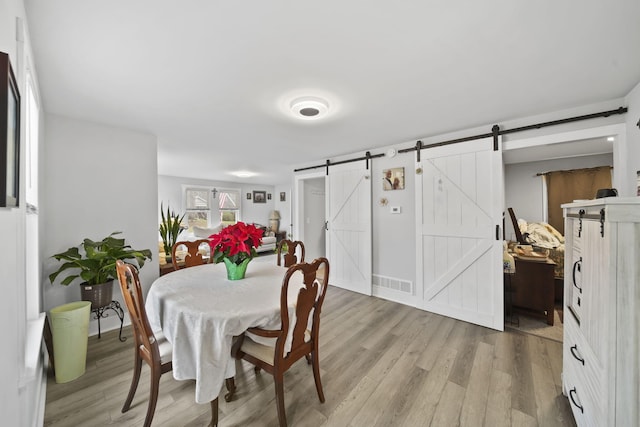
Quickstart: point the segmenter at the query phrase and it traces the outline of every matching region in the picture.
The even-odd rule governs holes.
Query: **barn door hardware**
[[[603,207],[600,211],[600,231],[601,237],[604,237],[604,228],[605,214],[605,210]]]
[[[423,141],[418,140],[415,147],[416,153],[416,162],[419,163],[420,163],[421,159],[420,160],[421,152],[422,147],[423,149],[422,142]]]
[[[499,124],[498,126],[497,124],[492,127],[493,141],[493,151],[498,151],[498,143],[500,132]]]
[[[578,233],[578,237],[581,237],[582,227],[582,220],[585,214],[585,210],[584,209],[580,209],[579,212],[579,224]]]

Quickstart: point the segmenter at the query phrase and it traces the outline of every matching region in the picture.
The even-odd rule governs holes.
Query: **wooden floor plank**
[[[511,420],[511,401],[512,379],[510,375],[496,369],[492,369],[488,392],[487,403],[484,422],[484,426],[489,427],[507,427],[512,425]]]
[[[499,332],[381,299],[330,287],[323,307],[319,350],[321,374],[326,400],[323,405],[318,399],[310,366],[303,360],[295,364],[285,375],[285,405],[290,426],[453,426],[457,425],[512,426],[574,426],[567,398],[561,394],[562,344],[512,331]],[[56,384],[53,375],[49,374],[44,425],[54,427],[98,426],[109,425],[139,427],[144,421],[149,395],[149,369],[144,367],[132,408],[126,413],[120,413],[131,381],[133,358],[133,341],[130,328],[124,328],[125,343],[118,341],[118,331],[110,331],[89,339],[86,374],[67,384]],[[273,378],[267,373],[254,374],[250,363],[236,361],[237,394],[233,402],[219,401],[219,426],[268,427],[278,425]],[[161,377],[160,391],[153,427],[207,426],[211,416],[209,406],[194,403],[194,381],[176,381],[169,372]]]
[[[488,392],[492,370],[493,354],[493,346],[480,341],[477,347],[474,358],[467,388],[465,394],[461,412],[461,424],[465,426],[475,426],[482,427],[484,421],[487,404]]]

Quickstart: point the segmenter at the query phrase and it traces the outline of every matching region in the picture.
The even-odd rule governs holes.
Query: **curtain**
[[[594,168],[569,170],[563,171],[555,171],[544,174],[546,180],[548,197],[548,216],[549,224],[551,225],[564,235],[564,222],[561,204],[568,203],[578,199],[594,199],[597,189],[611,188],[611,166],[604,166]]]

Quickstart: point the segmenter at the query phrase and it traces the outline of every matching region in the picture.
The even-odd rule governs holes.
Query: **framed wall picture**
[[[8,54],[0,52],[0,74],[2,78],[0,85],[0,207],[18,207],[19,183],[20,121],[20,97],[15,77],[10,63]]]
[[[252,198],[252,194],[250,193],[246,193],[246,198],[247,200],[251,200]]]
[[[398,168],[392,168],[383,170],[383,190],[400,190],[405,188],[404,175],[404,167]]]
[[[253,191],[253,202],[256,203],[266,203],[266,191]]]
[[[271,193],[268,193],[267,196],[267,200],[271,200],[272,196]]]
[[[281,202],[285,202],[286,200],[286,192],[280,192],[280,200]]]

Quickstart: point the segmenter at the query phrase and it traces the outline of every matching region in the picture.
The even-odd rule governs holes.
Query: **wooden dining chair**
[[[292,241],[287,239],[283,239],[278,243],[277,250],[277,265],[280,266],[281,264],[281,258],[283,258],[284,263],[284,267],[289,267],[299,262],[301,263],[304,262],[305,253],[305,249],[304,245],[302,241]],[[300,249],[300,258],[298,262],[297,252],[298,246]],[[286,245],[286,252],[284,252],[285,247]]]
[[[149,324],[144,305],[141,287],[136,267],[118,260],[116,264],[118,279],[124,300],[131,320],[135,342],[134,369],[133,376],[129,392],[122,409],[123,414],[129,410],[139,382],[143,360],[147,363],[151,370],[151,389],[144,427],[150,426],[153,418],[158,397],[159,383],[161,375],[172,370],[172,347],[161,332],[154,332]]]
[[[328,284],[329,264],[327,258],[319,258],[310,263],[298,263],[288,268],[282,283],[280,305],[281,328],[276,330],[268,330],[252,327],[239,337],[233,349],[234,356],[238,359],[243,359],[255,365],[257,374],[261,369],[273,375],[274,379],[279,423],[283,427],[287,426],[285,410],[283,377],[286,371],[298,360],[306,356],[310,356],[316,388],[320,403],[325,401],[320,375],[318,348],[319,342],[320,315]],[[289,286],[300,287],[295,302],[289,300]],[[266,345],[251,338],[251,334],[268,339],[273,345]],[[290,317],[290,309],[296,312]]]
[[[172,248],[172,259],[174,270],[200,265],[207,264],[212,260],[211,256],[205,258],[200,250],[202,245],[206,245],[209,249],[209,241],[206,239],[200,239],[195,241],[181,241],[174,244]],[[185,247],[186,251],[183,263],[178,263],[176,255],[180,247]]]

